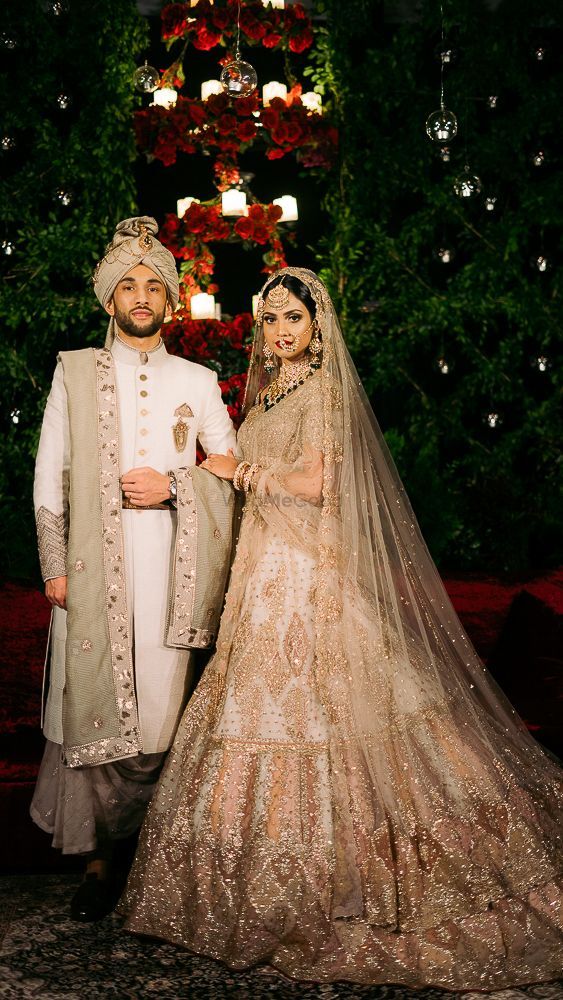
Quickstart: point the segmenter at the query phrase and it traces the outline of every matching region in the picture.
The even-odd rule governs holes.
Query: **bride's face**
[[[288,303],[281,309],[272,308],[266,299],[265,310],[263,316],[263,329],[265,342],[278,357],[284,362],[294,362],[300,360],[304,355],[313,335],[313,326],[312,317],[308,309],[293,293],[289,292]]]

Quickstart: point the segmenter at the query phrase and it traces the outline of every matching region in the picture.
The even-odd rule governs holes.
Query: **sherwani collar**
[[[147,352],[129,346],[122,341],[116,335],[111,346],[111,353],[115,361],[120,364],[124,364],[137,367],[141,366],[156,367],[164,364],[168,355],[163,341],[161,340],[158,346]]]

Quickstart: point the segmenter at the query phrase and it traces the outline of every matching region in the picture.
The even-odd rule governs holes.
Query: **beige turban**
[[[105,306],[110,300],[119,281],[128,274],[130,270],[139,264],[143,264],[149,268],[164,281],[172,307],[176,307],[179,295],[179,281],[174,256],[155,238],[158,231],[158,225],[155,218],[144,216],[121,221],[117,226],[113,239],[106,249],[106,253],[97,266],[93,274],[94,291],[101,304]],[[110,340],[113,332],[113,322],[107,334]]]

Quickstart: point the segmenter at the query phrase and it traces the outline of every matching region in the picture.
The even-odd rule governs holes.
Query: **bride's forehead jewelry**
[[[281,283],[268,291],[266,299],[267,305],[273,309],[282,309],[288,306],[290,297],[290,290]]]

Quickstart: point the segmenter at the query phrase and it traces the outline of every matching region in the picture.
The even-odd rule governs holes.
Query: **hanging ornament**
[[[540,150],[532,155],[531,160],[532,165],[536,167],[541,167],[545,164],[546,158],[545,151]]]
[[[497,429],[503,422],[503,418],[502,414],[495,410],[491,410],[485,414],[484,419],[488,426],[492,429]]]
[[[456,195],[461,198],[468,199],[475,197],[481,193],[482,187],[481,179],[476,175],[471,173],[470,166],[466,165],[462,173],[455,178],[453,185],[453,189]]]
[[[0,245],[3,253],[8,256],[12,255],[15,251],[15,246],[13,242],[9,240],[3,240]]]
[[[64,207],[69,207],[72,203],[73,199],[73,195],[71,191],[61,188],[55,190],[53,197],[55,201]]]
[[[4,135],[0,140],[0,147],[3,152],[7,152],[11,151],[15,149],[17,144],[16,140],[13,136],[9,135]]]
[[[241,0],[238,0],[237,19],[237,28],[236,47],[234,60],[224,66],[220,76],[220,81],[224,91],[229,96],[233,98],[247,97],[255,91],[258,83],[257,73],[251,64],[242,60],[240,54],[240,30]]]
[[[439,49],[440,59],[440,109],[430,114],[426,121],[426,133],[431,140],[440,144],[447,144],[457,135],[458,127],[456,115],[445,107],[444,96],[444,64],[454,52],[446,47],[444,40],[444,29],[443,8],[441,4],[441,41]]]
[[[62,92],[57,95],[55,102],[59,110],[64,111],[68,111],[72,103],[72,98],[69,93]]]
[[[442,106],[441,108],[428,116],[426,123],[426,132],[431,140],[440,143],[448,143],[457,135],[458,127],[457,119],[454,113]]]
[[[450,264],[453,260],[455,256],[455,250],[448,248],[439,248],[434,251],[434,255],[438,261],[439,261],[443,264]]]
[[[69,8],[69,3],[65,0],[43,0],[42,7],[47,14],[56,18],[60,17],[68,12]]]
[[[5,50],[12,51],[18,47],[19,43],[19,39],[17,34],[9,29],[0,33],[0,47]]]
[[[485,200],[485,207],[488,212],[494,212],[496,207],[497,198],[493,196],[488,196]]]
[[[535,58],[538,62],[543,62],[547,55],[547,51],[545,47],[541,46],[537,46],[534,50],[533,54]]]
[[[549,358],[544,354],[540,354],[540,355],[533,357],[531,361],[531,365],[540,373],[542,374],[546,373],[551,366],[551,362]]]
[[[144,65],[136,69],[133,75],[133,83],[136,90],[142,93],[152,93],[160,86],[160,73],[153,67],[148,65],[146,59]]]
[[[437,153],[439,157],[442,162],[446,163],[450,162],[451,158],[451,149],[447,146],[442,146],[437,149]]]
[[[486,105],[489,110],[497,110],[498,104],[499,99],[497,95],[489,95],[486,101]]]
[[[443,375],[447,375],[451,373],[453,366],[453,364],[447,360],[444,356],[439,356],[435,362],[435,366],[439,373]]]
[[[549,270],[551,265],[549,260],[543,255],[539,255],[531,258],[531,263],[540,273],[544,273]]]
[[[17,425],[19,423],[21,412],[19,409],[13,409],[10,414],[11,422]]]

